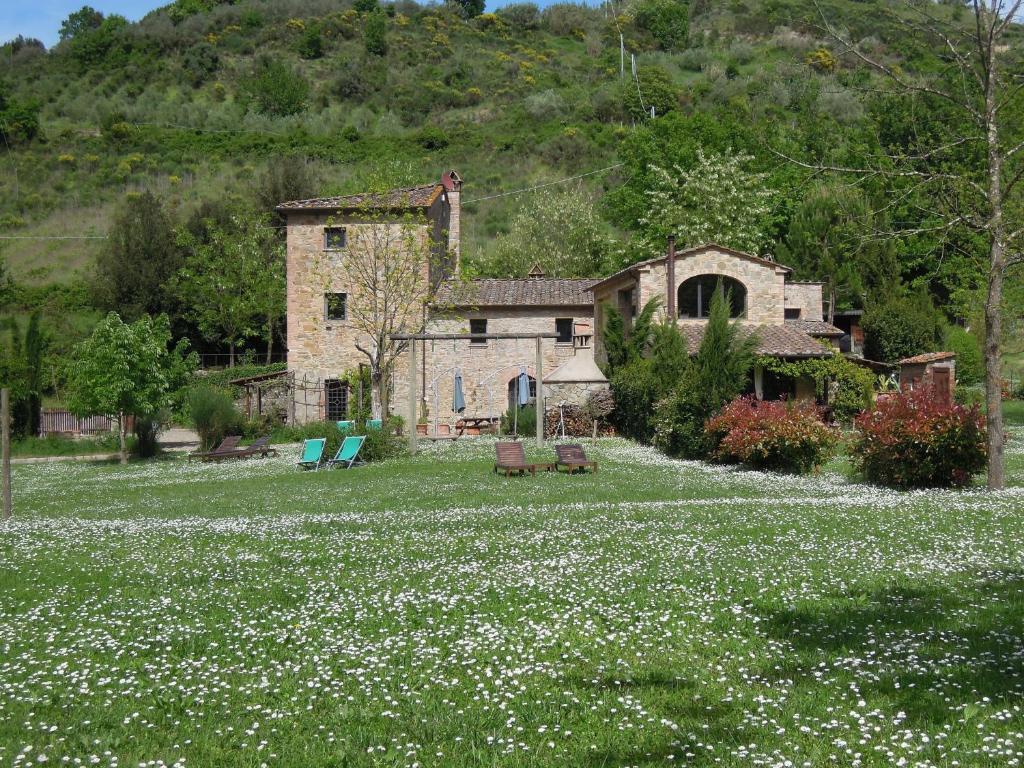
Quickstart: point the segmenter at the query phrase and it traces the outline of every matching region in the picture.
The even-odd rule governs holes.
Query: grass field
[[[438,446],[419,456],[346,471],[299,473],[286,457],[212,466],[169,460],[127,466],[69,464],[15,467],[16,519],[0,533],[0,765],[241,766],[624,766],[630,765],[959,766],[1018,765],[1024,740],[1024,528],[1024,430],[1015,427],[1009,454],[1010,490],[898,494],[852,483],[839,464],[812,478],[765,475],[668,460],[648,449],[609,439],[593,451],[602,464],[597,476],[498,477],[491,474],[489,441]]]

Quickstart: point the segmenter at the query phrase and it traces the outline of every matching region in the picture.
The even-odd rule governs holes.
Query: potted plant
[[[429,409],[425,401],[421,401],[420,414],[416,425],[417,435],[427,435],[429,414]]]

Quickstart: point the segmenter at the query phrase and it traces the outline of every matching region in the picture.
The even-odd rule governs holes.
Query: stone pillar
[[[453,274],[459,275],[461,255],[461,247],[460,243],[461,233],[461,192],[462,180],[453,170],[450,174],[452,187],[448,194],[450,208],[448,232],[448,243],[450,252],[454,255],[455,260]]]
[[[675,270],[676,244],[674,235],[670,235],[668,239],[666,265],[666,313],[669,319],[674,322],[677,318],[676,305],[676,289]]]
[[[760,365],[754,365],[754,383],[755,395],[757,400],[763,400],[764,367]]]

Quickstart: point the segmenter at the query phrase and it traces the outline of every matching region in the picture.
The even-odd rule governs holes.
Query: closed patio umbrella
[[[452,411],[458,413],[463,413],[466,408],[461,371],[457,369],[454,377],[453,400]]]

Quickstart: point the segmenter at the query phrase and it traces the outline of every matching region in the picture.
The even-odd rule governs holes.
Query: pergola
[[[534,340],[536,357],[536,403],[537,413],[536,438],[538,446],[542,446],[544,439],[544,409],[542,339],[558,339],[557,333],[546,333],[440,334],[422,333],[418,334],[393,334],[389,337],[394,341],[407,341],[410,347],[409,382],[409,392],[407,408],[407,421],[408,445],[410,452],[415,453],[418,449],[418,436],[415,429],[417,400],[417,342],[461,340],[471,341],[488,340]]]

